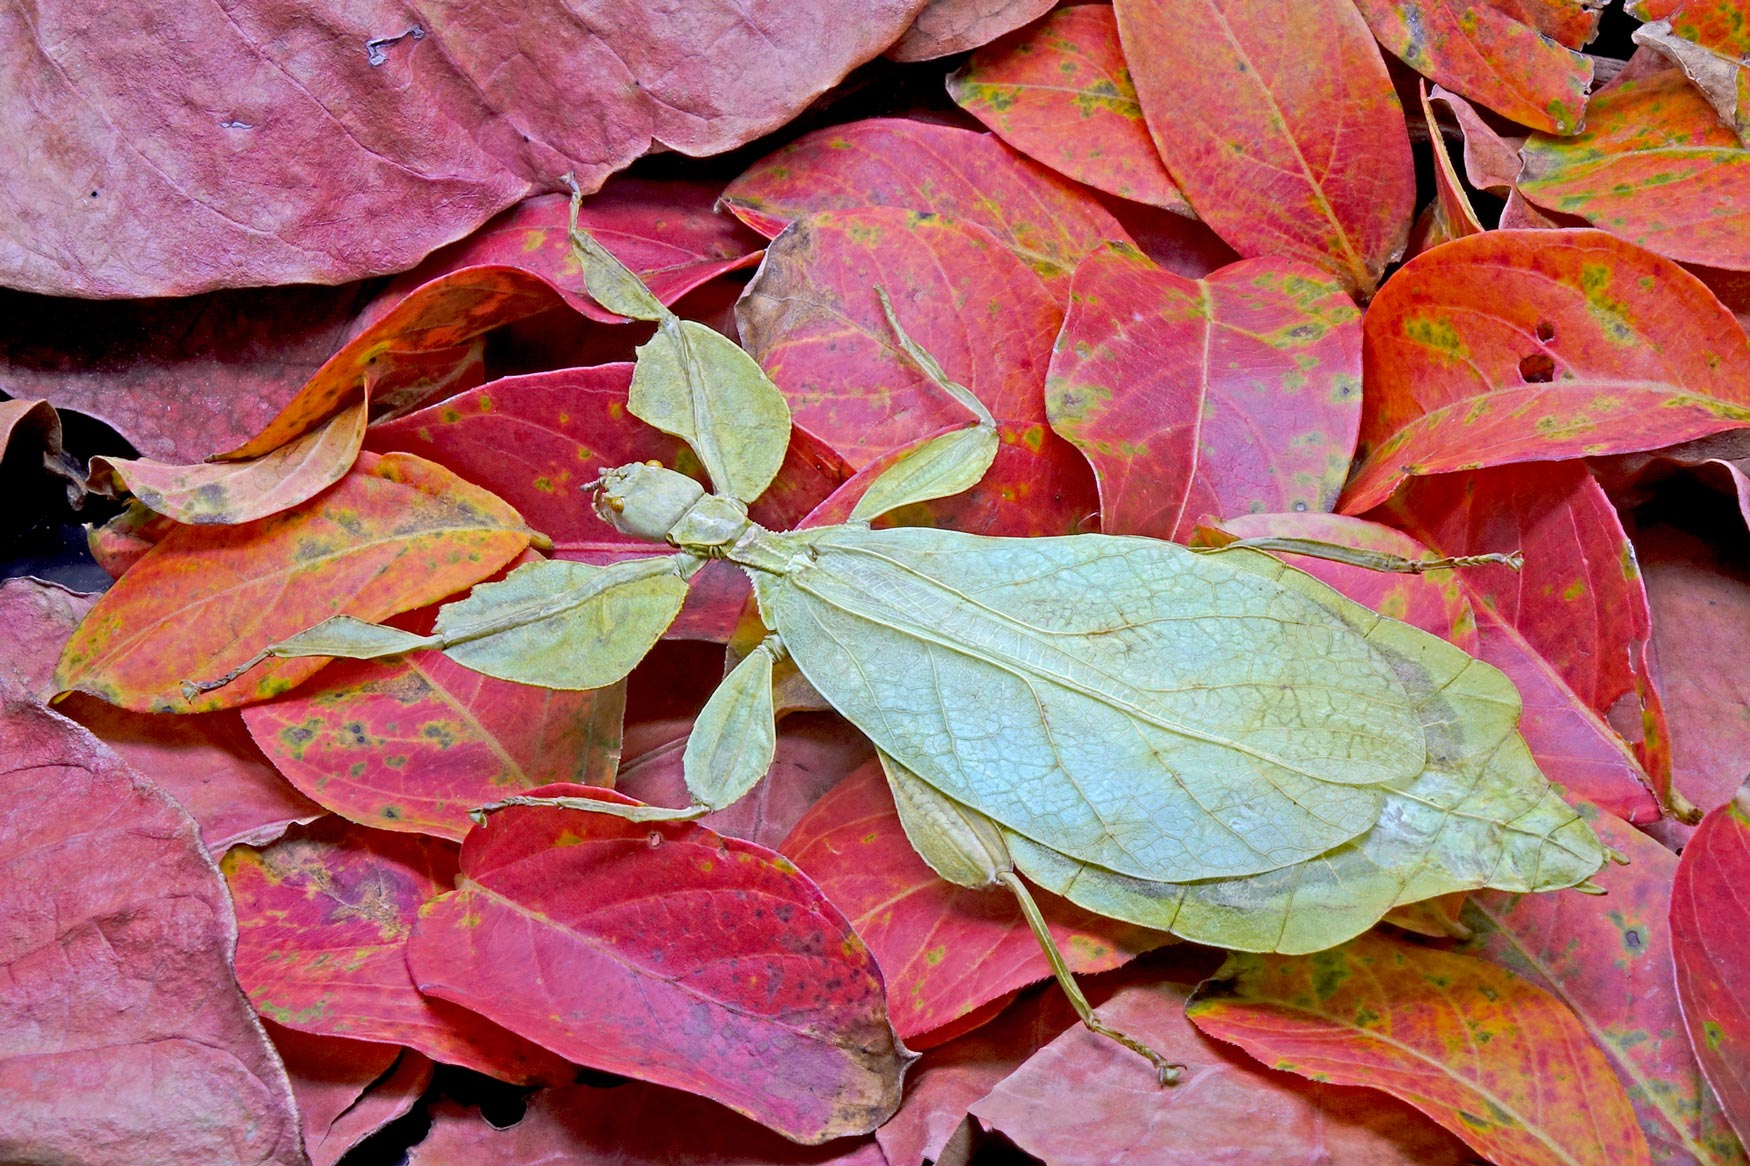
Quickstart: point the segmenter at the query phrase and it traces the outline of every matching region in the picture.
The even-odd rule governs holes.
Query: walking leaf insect
[[[717,492],[657,463],[610,468],[592,486],[596,512],[622,532],[668,544],[675,552],[603,567],[553,561],[527,565],[443,608],[429,637],[337,616],[263,654],[374,657],[433,648],[488,676],[556,688],[597,688],[624,677],[676,617],[690,576],[711,559],[729,559],[749,574],[767,636],[729,672],[698,718],[683,759],[692,805],[683,809],[577,800],[574,808],[647,820],[695,817],[734,803],[765,775],[774,755],[773,664],[787,656],[824,699],[878,746],[906,835],[935,872],[960,886],[1004,886],[1015,895],[1084,1023],[1149,1058],[1164,1083],[1176,1068],[1148,1047],[1103,1024],[1080,994],[1020,875],[1093,911],[1225,948],[1302,953],[1335,945],[1365,930],[1396,905],[1484,885],[1520,893],[1584,885],[1605,854],[1587,826],[1550,788],[1518,734],[1519,696],[1502,674],[1442,640],[1373,612],[1251,546],[1205,554],[1153,539],[1097,535],[1009,540],[927,528],[872,529],[870,521],[899,506],[958,493],[982,478],[999,446],[991,414],[904,334],[882,294],[901,352],[972,415],[972,424],[920,444],[873,483],[844,525],[777,533],[750,522],[746,508],[774,478],[789,436],[788,406],[757,365],[724,336],[675,317],[573,222],[590,293],[610,309],[660,325],[638,356],[630,412],[692,445]],[[1337,547],[1321,553],[1382,565]]]

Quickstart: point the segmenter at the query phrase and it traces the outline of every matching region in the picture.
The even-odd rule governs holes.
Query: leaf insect
[[[1250,951],[1311,952],[1351,939],[1394,907],[1452,891],[1486,886],[1521,892],[1587,885],[1605,853],[1585,822],[1548,785],[1517,731],[1520,697],[1503,674],[1440,639],[1371,611],[1262,551],[1315,552],[1371,566],[1415,570],[1463,565],[1459,560],[1407,564],[1330,546],[1242,544],[1205,554],[1159,540],[1094,534],[1022,539],[870,524],[890,510],[969,489],[992,465],[1000,440],[990,411],[907,336],[879,291],[900,352],[969,413],[969,423],[919,443],[874,481],[842,525],[777,533],[751,522],[746,509],[775,478],[789,438],[788,405],[757,363],[723,335],[674,315],[574,222],[571,235],[591,294],[608,309],[659,325],[639,354],[628,403],[632,414],[693,446],[715,490],[656,463],[612,467],[589,487],[597,514],[623,532],[668,545],[672,553],[600,566],[554,561],[530,563],[442,608],[428,637],[336,616],[262,654],[373,657],[431,648],[495,678],[555,688],[593,689],[623,678],[676,618],[692,575],[713,558],[737,563],[750,577],[766,635],[730,670],[697,719],[683,758],[691,805],[682,809],[576,800],[574,808],[646,820],[693,818],[734,803],[768,772],[775,750],[774,667],[784,660],[877,746],[908,840],[939,876],[965,887],[1003,887],[1013,894],[1084,1024],[1148,1058],[1165,1084],[1181,1067],[1100,1020],[1078,989],[1022,877],[1093,911],[1200,942]]]

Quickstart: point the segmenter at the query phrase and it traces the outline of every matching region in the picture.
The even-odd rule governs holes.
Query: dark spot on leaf
[[[1523,381],[1528,384],[1547,383],[1553,380],[1555,368],[1553,359],[1544,353],[1534,353],[1523,358],[1519,363],[1519,371]]]
[[[1643,945],[1643,940],[1638,931],[1634,929],[1630,929],[1624,932],[1624,941],[1626,946],[1632,950],[1639,950]]]

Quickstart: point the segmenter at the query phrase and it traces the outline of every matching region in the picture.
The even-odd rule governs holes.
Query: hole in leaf
[[[1541,342],[1547,343],[1553,340],[1555,332],[1553,326],[1547,321],[1541,321],[1537,325],[1534,331],[1536,338]]]
[[[1523,358],[1519,363],[1519,371],[1524,383],[1547,383],[1553,380],[1555,368],[1553,359],[1545,353],[1534,353]]]

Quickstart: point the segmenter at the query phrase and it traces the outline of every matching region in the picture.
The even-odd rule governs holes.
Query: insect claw
[[[1142,1042],[1106,1024],[1091,1012],[1082,1018],[1084,1024],[1090,1031],[1113,1040],[1148,1060],[1154,1068],[1158,1083],[1164,1087],[1176,1084],[1182,1072],[1189,1068],[1186,1064],[1172,1061]]]

